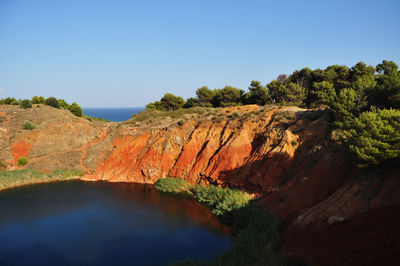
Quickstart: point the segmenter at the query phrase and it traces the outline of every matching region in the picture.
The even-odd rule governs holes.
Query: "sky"
[[[252,80],[260,80],[264,85],[284,73],[289,74],[304,67],[323,68],[333,64],[352,66],[360,61],[373,65],[379,64],[383,60],[392,60],[400,65],[400,0],[356,1],[285,0],[281,1],[217,1],[175,1],[71,0],[67,1],[39,0],[0,0],[0,97],[30,98],[35,95],[62,98],[70,103],[75,102],[84,107],[141,107],[152,101],[159,100],[167,91],[186,98],[194,96],[197,88],[207,86],[212,89],[229,85],[246,90]]]

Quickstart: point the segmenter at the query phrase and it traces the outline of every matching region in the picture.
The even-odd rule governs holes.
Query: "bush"
[[[162,178],[157,180],[155,184],[155,188],[159,191],[169,193],[180,193],[191,194],[190,188],[193,186],[184,180],[179,178]]]
[[[24,129],[27,130],[32,130],[36,128],[36,126],[32,123],[29,121],[24,121],[23,126]]]
[[[24,165],[28,164],[29,161],[28,160],[25,156],[21,156],[23,157],[19,157],[17,161],[18,166],[26,166]]]
[[[386,160],[400,157],[400,110],[392,109],[386,110],[388,109],[371,109],[371,111],[362,113],[358,118],[356,118],[344,132],[346,137],[345,141],[349,149],[357,158],[362,164],[377,164]]]
[[[45,104],[55,108],[60,108],[60,106],[58,100],[54,97],[50,97],[46,99]]]
[[[31,104],[30,100],[26,99],[24,100],[22,100],[20,104],[20,107],[24,109],[32,108],[32,104]]]
[[[215,215],[220,216],[226,215],[232,211],[236,209],[241,208],[247,204],[248,204],[251,199],[251,197],[248,193],[233,189],[217,187],[212,185],[206,186],[196,185],[198,186],[193,187],[192,191],[194,195],[195,199],[211,208],[212,211]]]
[[[237,112],[233,112],[231,116],[233,118],[231,119],[236,119],[240,117],[239,113]]]
[[[79,117],[82,117],[82,110],[80,106],[76,103],[74,103],[76,102],[72,103],[69,107],[70,112]]]

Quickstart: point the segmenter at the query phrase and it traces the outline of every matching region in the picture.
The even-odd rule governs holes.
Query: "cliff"
[[[10,106],[0,106],[0,146],[4,152],[0,156],[0,160],[8,162],[8,168],[17,168],[16,161],[20,156],[27,156],[29,160],[27,167],[39,170],[51,170],[55,168],[80,168],[86,171],[85,180],[95,181],[153,183],[159,178],[168,176],[181,178],[193,183],[213,184],[240,188],[258,196],[262,206],[277,213],[285,223],[284,249],[287,253],[313,263],[330,265],[323,257],[342,257],[340,249],[330,249],[315,243],[332,243],[350,249],[357,237],[346,233],[347,241],[340,242],[340,233],[358,229],[363,230],[365,243],[372,242],[374,233],[390,225],[388,221],[380,219],[374,226],[365,226],[363,222],[374,221],[374,213],[384,213],[387,218],[400,201],[400,165],[397,161],[370,168],[358,168],[344,155],[339,141],[329,126],[327,115],[321,110],[308,110],[295,107],[269,107],[249,106],[213,109],[200,108],[180,110],[168,113],[154,112],[137,115],[123,123],[94,123],[82,118],[78,118],[65,111],[44,106],[24,110]],[[23,120],[31,120],[38,127],[33,131],[22,130]],[[375,257],[382,255],[385,247],[375,246]],[[307,237],[313,241],[301,241],[301,236]],[[398,230],[391,235],[400,239]],[[311,252],[324,249],[325,253]]]

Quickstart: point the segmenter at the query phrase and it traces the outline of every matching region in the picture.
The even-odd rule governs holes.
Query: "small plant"
[[[24,165],[28,164],[29,161],[28,160],[25,156],[21,156],[23,157],[19,157],[17,161],[18,166],[26,166]]]
[[[36,128],[36,126],[31,122],[27,120],[28,121],[24,121],[23,126],[24,129],[27,130],[32,130]]]
[[[0,162],[0,169],[6,169],[7,168],[7,164],[5,162],[1,161]]]
[[[184,122],[185,121],[181,120],[176,123],[180,126],[183,126]]]
[[[236,119],[240,117],[239,113],[237,112],[233,112],[231,116],[233,119]]]
[[[274,140],[271,146],[273,148],[277,147],[279,144],[280,143],[276,140]]]
[[[26,99],[24,100],[22,100],[20,104],[20,107],[24,109],[32,108],[32,105],[30,100]]]
[[[293,140],[294,141],[291,141],[292,146],[296,146],[297,144],[297,142]]]

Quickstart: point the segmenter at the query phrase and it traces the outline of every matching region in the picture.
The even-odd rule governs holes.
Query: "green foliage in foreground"
[[[29,169],[25,169],[21,170],[10,170],[8,171],[4,170],[0,170],[0,190],[13,187],[30,184],[50,182],[56,181],[71,180],[76,178],[74,177],[83,175],[83,172],[79,170],[55,170],[49,173],[41,172]]]
[[[243,207],[248,204],[251,199],[251,197],[248,193],[233,189],[217,187],[212,185],[206,186],[197,185],[192,188],[192,191],[195,199],[209,207],[215,215],[220,216],[225,216],[229,215],[233,211]]]
[[[19,157],[17,161],[18,166],[26,166],[24,165],[28,164],[29,161],[28,160],[25,156],[21,156],[23,157]]]
[[[344,131],[346,137],[345,140],[350,151],[355,154],[360,161],[365,164],[377,164],[386,160],[400,157],[400,110],[394,109],[385,110],[373,109],[372,110],[361,114],[358,118],[355,118],[351,125]]]
[[[159,179],[156,183],[156,189],[160,191],[174,193],[184,193],[193,195],[198,201],[210,207],[214,214],[233,225],[233,232],[235,236],[231,249],[216,257],[211,261],[204,260],[196,261],[190,258],[180,262],[169,264],[172,265],[188,266],[213,265],[286,265],[283,259],[279,254],[279,247],[278,243],[280,230],[280,223],[277,217],[263,210],[250,200],[250,195],[244,192],[227,188],[223,188],[212,186],[191,185],[183,180],[175,178]]]
[[[192,187],[193,186],[186,181],[182,179],[176,178],[160,178],[155,184],[155,188],[159,191],[169,193],[183,193],[192,194],[191,191],[190,191]]]

